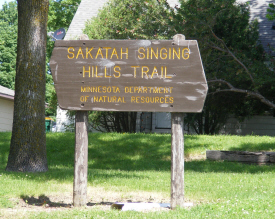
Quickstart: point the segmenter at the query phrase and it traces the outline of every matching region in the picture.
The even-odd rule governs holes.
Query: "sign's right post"
[[[172,210],[178,207],[184,207],[184,113],[180,112],[172,112],[171,115],[171,201],[170,206]],[[180,44],[185,41],[185,35],[178,34],[173,37],[173,44]]]
[[[184,205],[184,113],[171,113],[171,148],[171,209],[175,209],[178,205],[178,207],[183,207]]]

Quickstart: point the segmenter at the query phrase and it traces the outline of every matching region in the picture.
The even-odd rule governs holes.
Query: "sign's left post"
[[[75,155],[74,174],[73,197],[73,204],[76,208],[77,207],[85,206],[87,202],[86,203],[87,195],[87,184],[88,162],[88,111],[76,111],[75,120]]]

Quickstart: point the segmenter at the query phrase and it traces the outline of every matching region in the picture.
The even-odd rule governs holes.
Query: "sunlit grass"
[[[126,212],[80,209],[61,209],[51,212],[28,212],[22,217],[31,218],[128,218],[230,218],[275,218],[275,196],[275,170],[274,165],[266,166],[248,165],[232,162],[221,162],[193,159],[185,163],[185,199],[195,204],[194,208],[172,211],[140,213],[134,212]],[[170,157],[171,137],[167,134],[143,134],[91,133],[89,136],[88,187],[118,192],[122,196],[130,192],[158,193],[169,199],[170,195]],[[6,214],[4,210],[12,207],[16,209],[17,204],[15,200],[25,196],[37,196],[42,195],[49,196],[53,195],[60,196],[72,193],[74,162],[74,133],[47,133],[47,151],[49,171],[45,173],[18,173],[5,171],[9,149],[11,133],[0,133],[0,216]],[[185,140],[185,154],[188,158],[205,156],[206,150],[275,151],[275,138],[267,136],[194,136],[186,135]],[[88,196],[89,201],[93,198]]]

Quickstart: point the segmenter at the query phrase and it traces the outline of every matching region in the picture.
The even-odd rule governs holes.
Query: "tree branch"
[[[234,60],[242,66],[249,77],[251,81],[255,88],[256,88],[255,82],[253,77],[246,66],[245,67],[244,63],[239,60],[230,50],[226,45],[225,42],[216,35],[210,27],[210,30],[215,39],[216,39],[220,42],[221,42],[224,47],[226,48],[225,50],[217,46],[210,46],[214,49],[224,52],[228,53]]]
[[[263,103],[274,109],[275,109],[275,104],[270,101],[267,99],[257,91],[255,92],[243,89],[235,88],[232,84],[227,81],[220,79],[216,79],[212,80],[208,80],[208,83],[222,83],[227,85],[229,89],[216,90],[215,92],[208,93],[209,95],[211,94],[215,95],[214,94],[222,92],[233,92],[246,94],[250,96],[254,97],[258,99]]]

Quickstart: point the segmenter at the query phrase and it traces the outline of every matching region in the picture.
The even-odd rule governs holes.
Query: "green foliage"
[[[186,114],[185,121],[186,124],[190,125],[197,134],[218,134],[220,130],[226,122],[229,116],[235,112],[240,114],[242,110],[238,107],[243,104],[244,99],[243,95],[236,94],[232,94],[225,98],[224,99],[224,94],[216,94],[215,96],[211,95],[207,95],[206,101],[202,113],[198,114],[190,113],[191,114]],[[250,112],[250,107],[243,107],[243,109],[248,111],[247,113],[245,110],[245,115]],[[225,105],[227,107],[221,107]]]
[[[221,79],[230,83],[235,87],[252,91],[258,91],[268,98],[271,97],[274,90],[271,85],[275,83],[274,74],[265,63],[266,57],[263,48],[258,42],[258,25],[257,20],[249,22],[249,4],[237,4],[235,0],[221,0],[217,1],[205,0],[190,0],[186,1],[181,1],[181,5],[175,18],[183,21],[181,25],[175,28],[179,31],[183,31],[183,34],[189,39],[194,39],[198,40],[204,68],[208,81],[217,79]],[[211,83],[209,86],[209,94],[202,115],[189,114],[187,118],[191,125],[195,126],[199,133],[213,134],[218,132],[220,127],[224,124],[230,115],[234,115],[240,119],[256,114],[262,113],[269,108],[262,104],[259,101],[242,94],[227,93],[211,94],[229,87],[222,83]]]
[[[60,28],[65,28],[67,31],[76,11],[81,0],[50,0],[49,10],[48,17],[48,32],[53,32],[59,29]],[[54,46],[54,41],[52,41],[50,37],[48,37],[47,46],[47,63],[49,62]],[[47,72],[49,72],[50,74],[49,64],[47,67]]]
[[[76,11],[81,0],[50,0],[49,12],[48,17],[48,27],[49,31],[55,31],[60,28],[63,28],[68,29],[69,26],[73,18]]]
[[[60,28],[65,28],[65,30],[67,30],[81,1],[82,0],[50,0],[49,10],[48,17],[48,32],[53,32],[59,29]],[[51,73],[49,66],[47,63],[47,67],[46,72],[47,72],[46,79],[46,102],[48,103],[48,107],[46,109],[46,114],[47,116],[56,114],[57,102],[56,91],[55,93],[54,85]],[[47,45],[47,58],[46,62],[49,63],[52,53],[54,46],[54,41],[49,37],[48,36]]]
[[[268,14],[265,16],[270,20],[274,20],[275,18],[275,4],[274,3],[270,3],[269,6],[269,8],[267,10]]]
[[[15,1],[11,2],[5,3],[0,11],[0,85],[14,90],[15,73],[16,69],[16,61],[17,39],[17,5]]]
[[[244,88],[251,89],[257,89],[252,86],[247,75],[242,66],[237,63],[225,50],[225,46],[234,53],[235,56],[251,68],[255,68],[259,65],[263,66],[264,64],[263,48],[258,43],[258,26],[256,21],[249,23],[249,8],[247,4],[241,4],[235,3],[235,0],[227,1],[216,1],[204,0],[191,0],[187,1],[182,1],[182,4],[178,14],[184,22],[182,27],[187,38],[196,39],[199,41],[200,49],[206,74],[208,79],[217,78],[221,78],[229,81],[235,85],[240,85]],[[260,72],[253,71],[255,75]]]
[[[14,90],[14,84],[16,68],[16,61],[17,39],[17,27],[18,23],[17,10],[17,5],[16,1],[13,2],[5,3],[0,11],[0,85],[7,87]],[[57,1],[51,0],[50,3],[48,18],[48,31],[54,31],[62,27],[68,28],[75,13],[80,0],[59,0]],[[56,111],[57,102],[56,95],[53,84],[53,80],[49,69],[49,65],[47,65],[46,84],[46,93],[45,102],[49,103],[46,109],[46,116],[55,115]],[[47,63],[49,62],[54,45],[54,42],[48,38],[47,49]]]
[[[56,115],[57,103],[57,98],[54,86],[53,85],[53,80],[51,75],[47,74],[46,75],[46,100],[47,106],[45,110],[45,115],[48,116],[54,116]]]
[[[268,111],[269,109],[267,106],[260,102],[256,99],[251,97],[247,97],[245,94],[241,94],[232,92],[228,94],[220,93],[213,95],[208,95],[203,109],[202,113],[198,114],[190,113],[186,114],[185,121],[186,124],[190,125],[197,134],[218,134],[221,129],[226,123],[228,119],[233,116],[240,121],[253,116],[262,114],[264,110]]]
[[[236,0],[216,1],[205,0],[190,0],[181,2],[181,7],[178,11],[178,14],[184,22],[182,26],[184,33],[188,38],[197,39],[199,43],[204,66],[208,80],[216,78],[223,79],[229,82],[235,86],[244,89],[264,91],[264,87],[270,83],[270,80],[274,82],[274,72],[269,69],[264,62],[266,58],[263,48],[258,42],[259,37],[257,20],[249,22],[249,5],[236,3]],[[232,54],[227,53],[229,49]],[[243,67],[244,64],[248,70]]]
[[[194,39],[198,40],[205,72],[208,80],[222,79],[230,83],[235,87],[250,91],[259,92],[269,99],[274,101],[274,88],[273,84],[275,83],[274,71],[272,71],[274,60],[271,59],[270,66],[265,65],[267,56],[264,52],[263,48],[258,42],[258,25],[257,21],[249,21],[250,13],[248,3],[242,4],[236,2],[236,0],[194,0],[180,1],[181,6],[175,10],[169,7],[166,1],[139,1],[131,0],[123,1],[113,0],[108,3],[100,12],[97,17],[88,22],[84,31],[92,39],[168,39],[177,33],[181,33],[185,35],[187,39]],[[208,96],[204,109],[203,114],[188,114],[186,121],[192,125],[200,134],[204,133],[211,134],[217,133],[230,115],[234,115],[241,120],[249,116],[262,113],[270,109],[256,100],[243,94],[234,94],[226,92]],[[209,87],[209,93],[215,93],[220,90],[229,88],[223,83],[211,83]]]
[[[174,10],[170,8],[166,1],[162,0],[150,0],[146,1],[126,0],[122,1],[116,0],[111,0],[99,12],[98,16],[87,22],[84,32],[88,35],[90,39],[167,39],[172,37],[175,33],[173,26],[169,25],[172,22],[174,14]],[[89,117],[93,127],[97,130],[112,132],[110,131],[121,132],[135,132],[136,126],[136,113],[124,112],[92,112]]]
[[[111,0],[102,8],[97,16],[87,23],[84,32],[88,35],[90,39],[165,39],[170,38],[176,33],[174,29],[170,24],[173,20],[174,11],[169,6],[165,0],[149,0],[145,1],[127,0],[122,1],[116,0]]]

